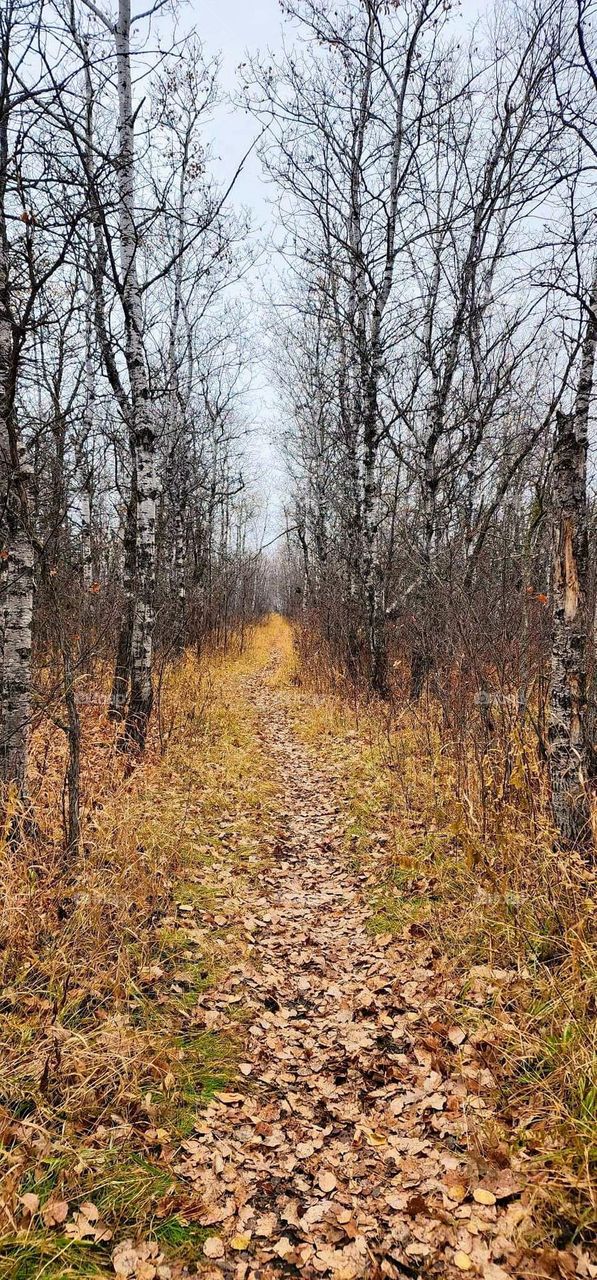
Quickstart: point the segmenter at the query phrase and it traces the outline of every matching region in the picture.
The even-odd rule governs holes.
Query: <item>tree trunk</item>
[[[29,518],[30,469],[16,434],[14,415],[16,368],[8,294],[8,245],[4,215],[4,190],[0,194],[0,464],[2,485],[3,551],[5,561],[3,615],[3,653],[0,755],[0,776],[4,784],[15,784],[20,797],[26,796],[27,759],[31,716],[31,669],[34,578],[34,557]],[[0,159],[5,166],[7,118],[0,132]]]
[[[89,297],[89,311],[86,317],[85,335],[86,339],[85,356],[85,401],[83,438],[79,468],[82,472],[80,488],[80,539],[81,579],[84,592],[89,594],[93,581],[93,562],[91,532],[91,508],[92,480],[90,456],[94,427],[96,394],[95,387],[95,376],[93,359],[92,320],[94,298],[93,293],[93,282],[90,282]]]
[[[175,643],[176,651],[180,654],[184,653],[186,625],[186,544],[184,514],[177,510],[175,536],[175,579],[176,601],[176,630]]]
[[[129,689],[133,618],[133,585],[135,566],[136,520],[134,492],[135,482],[133,474],[131,485],[131,495],[128,503],[124,536],[124,551],[123,584],[125,600],[120,625],[109,708],[109,717],[114,720],[120,720],[124,718]]]
[[[378,523],[375,512],[377,494],[376,477],[376,467],[378,442],[377,433],[377,398],[376,384],[372,394],[372,402],[369,407],[370,419],[366,424],[363,495],[363,569],[370,669],[369,675],[372,691],[383,698],[388,696],[388,678],[384,612],[381,587],[381,572],[378,547]]]
[[[553,468],[553,624],[549,726],[548,730],[549,760],[553,813],[562,846],[588,850],[593,848],[589,795],[587,790],[586,697],[588,540],[587,515],[587,463],[588,423],[597,337],[597,324],[593,308],[597,300],[597,279],[593,286],[583,347],[579,382],[574,409],[570,414],[558,413]]]
[[[117,63],[120,143],[118,163],[120,248],[121,253],[122,293],[126,331],[126,359],[130,386],[131,408],[130,432],[135,465],[135,494],[136,538],[133,612],[132,616],[130,696],[124,735],[125,743],[143,750],[153,698],[152,681],[156,539],[155,530],[157,488],[155,465],[155,437],[149,413],[149,386],[144,354],[142,297],[136,264],[137,230],[135,217],[134,166],[134,121],[130,50],[130,0],[120,0],[118,21],[115,33]]]
[[[4,652],[3,675],[2,738],[0,749],[0,768],[3,782],[16,784],[19,795],[26,796],[26,776],[31,713],[31,670],[34,581],[34,552],[29,529],[27,494],[29,474],[27,467],[23,464],[10,497],[7,518],[9,541],[8,575],[4,609]]]

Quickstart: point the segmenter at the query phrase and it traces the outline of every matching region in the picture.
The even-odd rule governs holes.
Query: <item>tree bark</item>
[[[134,181],[135,165],[130,42],[131,15],[130,0],[119,0],[119,14],[115,34],[117,65],[120,146],[118,159],[119,221],[123,303],[126,329],[126,357],[131,399],[131,441],[135,464],[135,493],[136,537],[134,591],[131,644],[131,674],[130,695],[124,734],[125,743],[143,750],[153,698],[152,677],[156,541],[155,530],[157,488],[155,464],[155,437],[149,411],[149,386],[144,353],[142,295],[138,277],[136,256],[137,240]]]
[[[589,796],[587,786],[588,767],[586,733],[586,677],[588,620],[587,601],[588,562],[587,487],[588,423],[597,339],[597,323],[594,310],[597,299],[597,275],[593,285],[583,346],[579,381],[574,408],[570,414],[558,412],[553,467],[553,621],[549,725],[548,730],[549,762],[553,814],[562,847],[592,850],[593,844]]]
[[[133,585],[135,568],[136,524],[134,492],[134,475],[131,482],[131,495],[128,502],[124,535],[124,556],[123,577],[124,605],[121,617],[109,708],[109,717],[113,720],[120,720],[124,718],[129,689],[134,600],[133,595]]]
[[[176,629],[175,644],[177,653],[182,654],[185,646],[186,624],[186,543],[184,513],[177,510],[176,519],[175,542],[175,579],[176,601]]]
[[[8,118],[6,108],[0,123],[0,321],[0,462],[2,485],[3,550],[7,565],[4,580],[3,625],[3,654],[0,759],[0,777],[5,784],[15,783],[20,798],[26,796],[26,774],[31,715],[31,669],[34,578],[34,553],[29,522],[29,495],[31,472],[16,433],[14,414],[16,358],[9,304],[8,245],[4,208],[7,147],[6,134]],[[7,102],[3,83],[2,101]]]
[[[31,539],[20,501],[17,499],[9,518],[10,540],[8,578],[5,603],[4,648],[3,715],[0,766],[4,783],[15,783],[21,796],[26,795],[26,778],[31,711],[31,669],[34,580],[34,553]],[[21,475],[21,485],[26,479]]]

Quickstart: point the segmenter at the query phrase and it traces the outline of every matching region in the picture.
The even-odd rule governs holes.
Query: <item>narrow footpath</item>
[[[280,838],[272,867],[244,906],[251,944],[246,962],[232,970],[221,987],[204,995],[199,1016],[213,1027],[233,1002],[249,1009],[248,1032],[237,1085],[218,1093],[198,1118],[195,1135],[184,1143],[176,1173],[196,1189],[202,1207],[199,1222],[211,1232],[204,1245],[205,1275],[240,1280],[283,1275],[328,1276],[341,1280],[359,1277],[429,1277],[468,1274],[490,1280],[554,1275],[539,1250],[533,1257],[519,1246],[519,1232],[529,1215],[528,1202],[504,1145],[493,1137],[490,1151],[480,1135],[491,1132],[493,1078],[463,1029],[450,1023],[450,985],[442,961],[424,935],[401,941],[367,932],[369,911],[362,877],[351,869],[341,848],[342,819],[330,779],[293,735],[282,697],[259,675],[246,677],[243,689],[258,712],[264,745],[276,761],[284,787],[280,813]]]

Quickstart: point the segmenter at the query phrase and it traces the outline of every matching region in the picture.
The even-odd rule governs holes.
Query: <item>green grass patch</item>
[[[92,1243],[74,1241],[65,1236],[44,1234],[40,1232],[2,1242],[0,1246],[0,1280],[101,1280],[114,1275],[109,1248]]]

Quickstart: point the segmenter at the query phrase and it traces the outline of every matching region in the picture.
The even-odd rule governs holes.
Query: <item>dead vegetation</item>
[[[597,1210],[595,1175],[597,1119],[597,960],[594,876],[581,859],[555,850],[545,770],[538,753],[536,737],[513,717],[508,751],[513,765],[505,772],[502,746],[478,751],[479,726],[471,726],[468,744],[448,731],[431,699],[422,706],[373,704],[350,689],[338,694],[338,676],[318,658],[310,665],[308,645],[303,662],[287,650],[285,696],[295,729],[328,766],[347,808],[346,850],[367,876],[372,910],[371,931],[429,937],[452,962],[462,984],[458,1013],[472,1030],[499,1082],[500,1116],[508,1141],[522,1153],[536,1192],[538,1237],[562,1245],[594,1238]]]
[[[40,734],[34,745],[34,782],[41,829],[16,854],[3,847],[1,1052],[2,1222],[0,1276],[15,1278],[114,1274],[111,1255],[117,1241],[128,1234],[184,1259],[202,1239],[185,1186],[172,1173],[172,1154],[177,1142],[192,1129],[197,1106],[228,1078],[238,1052],[239,1032],[203,1026],[196,1013],[203,992],[238,952],[242,942],[233,921],[235,894],[243,876],[255,874],[269,851],[271,787],[269,763],[256,747],[250,711],[231,682],[237,659],[212,659],[201,668],[191,655],[168,671],[163,688],[164,719],[169,725],[168,750],[160,756],[157,730],[143,766],[131,773],[115,750],[113,729],[98,708],[85,715],[84,834],[81,856],[65,864],[60,809],[62,766],[55,740]],[[234,1019],[242,1026],[242,1007]]]
[[[520,769],[506,791],[494,780],[481,791],[474,754],[466,772],[428,706],[426,716],[336,693],[317,664],[317,690],[288,623],[275,616],[252,631],[242,652],[183,660],[165,669],[162,708],[146,758],[132,771],[114,749],[113,730],[98,708],[84,715],[83,838],[80,858],[65,860],[60,809],[63,762],[56,744],[38,733],[32,758],[41,828],[18,853],[3,850],[1,1050],[2,1225],[0,1275],[5,1280],[117,1275],[154,1280],[203,1272],[268,1275],[271,1267],[313,1275],[368,1274],[374,1257],[422,1275],[588,1277],[594,1227],[595,1049],[595,962],[592,887],[584,864],[553,854],[544,781],[530,743],[520,740]],[[332,963],[349,1010],[336,1025],[326,992],[327,963]],[[358,1079],[361,1121],[346,1126]],[[384,1206],[368,1197],[379,1182]]]

